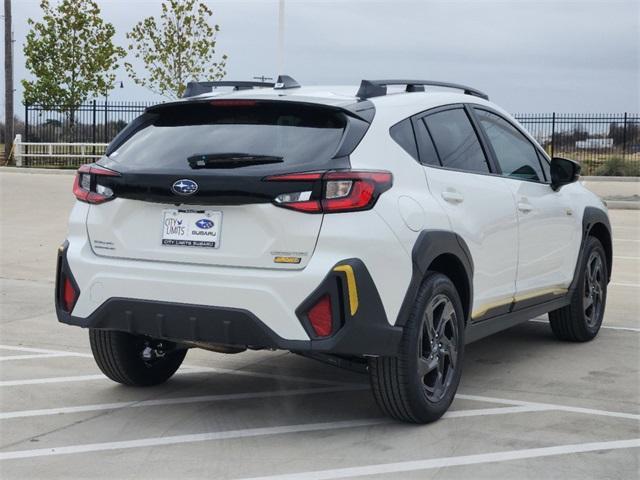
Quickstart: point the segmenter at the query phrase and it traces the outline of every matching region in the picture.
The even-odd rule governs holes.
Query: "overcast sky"
[[[286,0],[285,19],[285,72],[304,84],[358,84],[361,78],[419,78],[465,83],[487,92],[493,100],[512,112],[640,112],[640,0],[546,0],[386,1],[352,0],[334,1]],[[249,79],[255,75],[276,75],[278,0],[205,0],[214,12],[214,22],[220,24],[217,52],[229,54],[227,79]],[[141,17],[159,15],[161,0],[98,0],[105,20],[115,24],[117,43],[126,46],[125,34]],[[18,80],[29,76],[24,67],[23,44],[28,29],[27,18],[40,19],[39,0],[13,0],[15,53],[16,114],[22,116],[22,88]],[[124,88],[112,91],[111,100],[163,100],[143,88],[135,86],[123,70],[118,72],[118,81],[123,80]]]

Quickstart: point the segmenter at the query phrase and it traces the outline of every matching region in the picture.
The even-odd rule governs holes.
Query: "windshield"
[[[133,167],[151,167],[155,170],[183,168],[230,168],[275,162],[303,167],[307,163],[311,163],[320,159],[328,160],[335,154],[344,132],[346,121],[345,114],[327,108],[284,102],[261,102],[251,101],[219,103],[213,102],[193,103],[160,107],[157,111],[145,114],[132,124],[109,149],[108,156],[111,160]]]

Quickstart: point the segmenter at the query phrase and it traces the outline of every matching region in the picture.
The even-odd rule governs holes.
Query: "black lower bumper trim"
[[[198,342],[220,345],[287,350],[299,352],[314,352],[358,356],[366,355],[379,356],[396,356],[403,329],[388,324],[377,293],[372,293],[373,284],[362,263],[353,262],[362,280],[361,301],[363,306],[357,317],[347,320],[335,335],[327,339],[291,340],[280,337],[249,311],[242,309],[124,298],[110,298],[86,318],[72,316],[56,304],[56,311],[59,322],[86,328],[121,331],[179,342]],[[59,261],[59,269],[69,270],[67,261]],[[66,248],[59,254],[66,259]]]
[[[88,328],[123,331],[163,339],[193,342],[201,342],[226,345],[281,349],[307,349],[309,341],[286,340],[278,336],[250,312],[242,309],[227,308],[122,298],[111,298],[105,302],[87,318],[75,317],[59,312],[58,317],[61,322]]]

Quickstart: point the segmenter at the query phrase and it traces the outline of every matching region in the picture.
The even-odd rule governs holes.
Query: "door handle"
[[[528,213],[532,211],[533,209],[532,205],[526,202],[525,202],[522,201],[517,203],[518,210],[524,213]]]
[[[457,192],[453,191],[443,191],[441,194],[442,198],[446,201],[450,203],[457,204],[461,203],[465,200],[464,199],[463,195]]]

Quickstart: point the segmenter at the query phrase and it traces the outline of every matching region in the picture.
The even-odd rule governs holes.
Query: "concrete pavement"
[[[637,478],[640,460],[640,211],[612,210],[615,258],[603,331],[589,344],[565,344],[554,339],[543,317],[468,346],[460,392],[447,418],[428,426],[412,426],[389,421],[380,414],[368,390],[366,378],[281,352],[247,352],[236,356],[191,350],[181,371],[165,385],[142,389],[125,388],[103,378],[91,358],[86,331],[58,324],[53,311],[53,288],[56,248],[65,238],[67,214],[74,200],[71,191],[72,176],[0,173],[0,476],[4,479],[108,478],[127,479],[201,478],[238,479],[261,477],[274,479],[365,478],[377,479],[530,478],[592,479]]]

